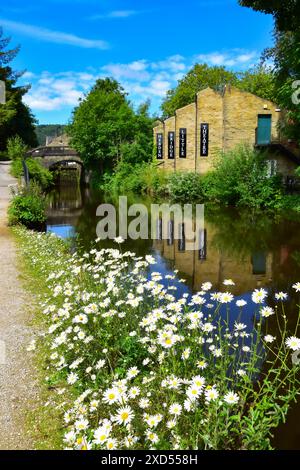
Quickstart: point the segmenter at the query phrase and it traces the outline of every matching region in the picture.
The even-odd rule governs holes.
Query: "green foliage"
[[[65,390],[58,400],[57,407],[64,407],[66,418],[64,443],[75,450],[90,448],[96,450],[107,449],[107,440],[94,439],[100,423],[107,419],[114,423],[109,429],[109,436],[115,448],[129,450],[171,450],[175,448],[183,450],[272,450],[271,440],[274,429],[286,421],[289,409],[299,395],[299,366],[291,359],[295,348],[291,344],[292,339],[297,345],[299,334],[299,308],[295,310],[293,321],[286,316],[284,303],[277,301],[272,311],[273,319],[266,317],[266,307],[257,302],[258,293],[269,306],[266,290],[256,290],[245,310],[241,309],[237,322],[233,326],[231,306],[238,297],[222,292],[218,293],[221,298],[231,297],[231,304],[226,304],[227,316],[220,315],[220,301],[210,309],[195,328],[195,318],[200,318],[199,307],[195,302],[188,304],[178,291],[176,305],[182,308],[177,312],[169,295],[161,289],[161,276],[153,276],[151,289],[145,289],[145,279],[149,262],[129,252],[96,248],[86,253],[70,253],[59,239],[48,234],[38,235],[20,228],[16,230],[22,255],[28,269],[43,287],[42,295],[44,330],[49,331],[40,341],[45,349],[43,369],[47,367],[47,384]],[[238,322],[246,315],[253,320],[253,326],[247,329]],[[269,344],[265,336],[276,322],[276,335]],[[211,328],[209,336],[217,346],[213,349],[206,346],[208,336],[206,326]],[[128,427],[123,421],[129,417],[131,436],[139,438],[128,442]],[[146,410],[139,400],[149,397]],[[70,333],[78,323],[76,338]],[[170,328],[170,324],[180,324],[180,330]],[[170,279],[169,286],[176,293],[176,287]],[[121,400],[115,400],[113,394],[117,390]],[[108,302],[92,302],[104,298]],[[96,312],[85,316],[84,311]],[[99,271],[99,263],[106,268]],[[152,434],[149,440],[149,425]]]
[[[108,192],[124,193],[128,192],[149,193],[160,195],[169,195],[171,199],[178,202],[209,201],[230,206],[240,206],[256,208],[280,209],[293,203],[284,202],[284,193],[282,185],[282,179],[280,175],[269,177],[266,161],[267,154],[258,152],[249,146],[241,145],[233,150],[219,155],[214,162],[214,169],[205,175],[200,175],[194,172],[188,172],[166,173],[153,164],[145,164],[132,166],[126,163],[120,163],[112,175],[105,175],[102,181],[102,189]]]
[[[226,84],[230,84],[235,85],[238,80],[237,74],[231,71],[227,71],[224,67],[210,67],[206,64],[196,64],[187,74],[184,78],[180,80],[176,88],[167,92],[167,95],[162,105],[163,116],[167,117],[175,114],[175,110],[193,102],[197,93],[202,90],[208,87],[215,89],[221,89]]]
[[[276,47],[269,53],[273,55],[275,61],[276,83],[277,88],[278,102],[282,108],[287,110],[282,123],[282,130],[285,136],[300,143],[300,87],[298,82],[300,75],[300,31],[295,32],[277,33],[275,37],[276,39]],[[296,89],[293,82],[296,82]]]
[[[29,187],[20,188],[17,193],[15,193],[8,210],[9,220],[10,225],[21,224],[29,228],[41,228],[46,221],[46,199],[40,187],[37,183],[32,182]]]
[[[239,80],[236,85],[237,87],[244,91],[249,92],[255,95],[268,100],[276,102],[277,95],[276,94],[275,78],[271,69],[262,65],[260,65],[245,72],[239,74]]]
[[[275,19],[277,28],[282,31],[288,31],[293,29],[299,26],[299,22],[300,6],[298,0],[283,0],[285,1],[277,0],[239,0],[240,5],[252,8],[252,9],[273,15]]]
[[[101,174],[105,171],[111,171],[120,161],[124,160],[129,163],[147,161],[151,160],[152,154],[152,120],[148,115],[149,103],[141,106],[136,113],[131,106],[123,89],[118,82],[112,79],[107,78],[98,80],[90,92],[74,110],[72,121],[67,130],[71,138],[71,145],[78,151],[87,167]]]
[[[253,150],[250,146],[240,146],[233,150],[222,154],[215,160],[215,168],[211,175],[204,177],[209,179],[205,183],[205,197],[228,205],[257,207],[275,207],[283,195],[280,180],[277,176],[273,177],[268,177],[267,172],[266,155]]]
[[[105,174],[103,178],[101,188],[105,191],[118,193],[122,192],[125,193],[129,192],[144,193],[148,193],[150,192],[158,194],[162,194],[166,192],[167,177],[165,173],[160,170],[154,165],[145,163],[134,166],[125,162],[121,162],[117,167],[113,174]]]
[[[35,119],[32,114],[29,108],[23,103],[22,98],[30,88],[21,86],[16,86],[17,81],[23,74],[19,72],[14,72],[8,64],[15,58],[19,51],[19,48],[8,50],[6,49],[10,42],[10,38],[4,38],[2,29],[0,26],[0,80],[5,81],[6,91],[6,104],[0,106],[0,152],[6,149],[7,139],[17,134],[23,139],[25,143],[31,146],[35,146],[37,142],[34,130]]]
[[[24,158],[28,149],[28,147],[23,141],[19,135],[16,135],[16,136],[9,138],[7,142],[7,154],[10,159],[10,160],[15,161],[15,160]]]
[[[27,158],[26,163],[28,168],[30,179],[36,182],[44,189],[49,188],[53,183],[53,174],[47,169],[42,166],[38,159],[34,158]],[[12,175],[17,178],[21,178],[23,175],[23,165],[21,159],[17,159],[12,162],[11,171]]]
[[[15,137],[8,139],[7,150],[8,155],[12,162],[11,168],[11,172],[14,177],[20,179],[23,175],[23,165],[22,161],[26,154],[28,148],[27,147],[19,136],[15,136]],[[35,158],[27,158],[26,163],[28,168],[30,179],[39,184],[43,188],[41,189],[46,189],[52,185],[53,181],[53,176],[51,172],[47,169],[43,167],[39,160]]]
[[[285,195],[279,202],[279,208],[284,211],[294,211],[300,213],[300,195],[298,194],[292,194],[290,195]]]
[[[168,181],[168,189],[170,197],[174,200],[179,202],[194,201],[203,199],[203,189],[201,176],[197,173],[193,172],[180,172],[170,174]]]
[[[176,109],[180,108],[193,102],[197,93],[205,88],[209,87],[217,91],[222,91],[225,84],[230,84],[243,90],[249,92],[266,99],[274,100],[275,96],[275,91],[274,78],[269,68],[262,66],[258,66],[246,72],[235,72],[226,70],[224,67],[210,67],[206,64],[196,64],[178,84],[176,88],[167,92],[167,95],[162,105],[163,117],[167,117],[175,114]]]
[[[296,91],[293,85],[299,79],[300,75],[300,4],[298,0],[287,0],[283,1],[273,0],[239,0],[240,5],[252,8],[257,11],[261,11],[265,13],[272,14],[275,20],[275,45],[272,49],[267,49],[264,54],[264,60],[271,59],[274,63],[274,74],[275,80],[276,102],[287,112],[281,124],[281,129],[285,137],[293,139],[300,143],[300,111],[299,100],[300,102],[299,84]],[[296,92],[296,102],[292,98]]]
[[[39,146],[44,146],[46,143],[46,137],[48,136],[55,137],[63,134],[65,131],[66,126],[65,125],[57,124],[49,124],[45,125],[36,125],[35,130]]]

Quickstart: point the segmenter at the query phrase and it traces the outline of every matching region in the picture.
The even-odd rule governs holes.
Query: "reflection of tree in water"
[[[90,189],[83,194],[83,200],[84,210],[78,220],[76,228],[81,246],[88,250],[91,243],[94,242],[97,237],[96,230],[97,224],[101,218],[96,216],[97,207],[101,204],[111,204],[116,208],[117,218],[117,234],[118,236],[119,201],[118,197],[106,195],[99,191]],[[147,240],[132,240],[128,239],[126,243],[126,250],[133,251],[139,255],[144,255],[148,253],[152,250],[152,242],[150,238]],[[128,207],[132,204],[136,203],[143,204],[148,208],[150,214],[151,199],[146,197],[144,198],[128,195]],[[116,248],[116,244],[112,240],[102,241],[101,245],[105,247],[112,247]],[[150,226],[151,220],[149,216],[149,238],[151,233]],[[128,218],[129,223],[132,218]]]
[[[297,235],[299,231],[299,221],[285,219],[262,212],[252,213],[245,210],[241,211],[226,208],[218,209],[205,208],[205,220],[213,229],[212,245],[221,251],[222,253],[237,257],[241,259],[254,253],[267,252],[272,252],[277,250],[284,244],[300,248],[299,239]]]

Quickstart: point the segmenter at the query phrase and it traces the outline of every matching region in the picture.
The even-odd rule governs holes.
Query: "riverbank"
[[[35,441],[26,423],[28,412],[36,406],[39,394],[39,387],[37,381],[37,373],[31,355],[25,350],[34,337],[35,329],[31,324],[32,320],[32,300],[23,289],[18,268],[17,253],[13,237],[10,230],[7,226],[7,210],[10,199],[10,192],[9,185],[15,184],[16,180],[10,176],[10,163],[0,162],[0,257],[1,261],[0,280],[0,337],[2,354],[0,360],[0,449],[35,449]]]
[[[65,413],[61,419],[65,424],[64,446],[69,449],[243,449],[254,450],[271,449],[270,440],[275,428],[282,422],[299,390],[299,367],[287,359],[293,351],[300,348],[300,339],[291,337],[299,334],[299,321],[289,326],[283,312],[282,297],[272,297],[263,289],[256,289],[247,303],[230,293],[234,286],[233,281],[224,279],[220,292],[214,293],[211,282],[202,283],[202,291],[192,296],[177,296],[172,276],[149,270],[154,262],[152,256],[138,257],[131,252],[122,253],[116,244],[114,249],[102,249],[97,246],[84,254],[71,254],[63,241],[51,234],[38,234],[21,228],[16,230],[22,255],[36,288],[43,283],[43,289],[40,308],[47,333],[41,340],[46,353],[45,360],[50,366],[48,372],[48,384],[55,392],[58,400],[57,409]],[[275,318],[279,326],[275,338],[268,331]],[[250,329],[239,320],[248,314],[254,323]],[[268,307],[275,299],[277,308]]]
[[[256,210],[261,209],[277,212],[289,211],[300,212],[300,193],[288,194],[284,181],[285,179],[281,174],[269,174],[268,160],[269,156],[265,152],[260,152],[248,146],[241,145],[223,154],[218,155],[214,160],[212,169],[207,174],[200,174],[193,171],[187,172],[169,172],[161,170],[156,163],[131,166],[121,162],[117,167],[114,173],[104,175],[103,180],[99,184],[100,188],[109,193],[126,194],[130,192],[168,197],[175,202],[184,203],[201,202]],[[294,179],[299,181],[296,169]]]

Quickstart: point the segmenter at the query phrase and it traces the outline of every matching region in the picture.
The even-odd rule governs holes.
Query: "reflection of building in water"
[[[166,259],[174,263],[174,268],[187,275],[192,279],[193,289],[196,291],[200,290],[202,282],[211,281],[215,287],[220,287],[224,279],[233,279],[237,284],[235,288],[230,290],[237,295],[261,287],[269,285],[272,279],[272,267],[273,255],[267,253],[259,252],[239,257],[235,255],[231,256],[221,251],[214,243],[214,237],[216,230],[213,225],[206,223],[206,228],[201,230],[199,234],[198,247],[193,251],[186,250],[185,228],[184,224],[180,224],[176,227],[173,220],[169,221],[167,234],[169,235],[163,239],[162,221],[160,218],[158,224],[160,238],[154,241],[154,248],[159,250]],[[174,239],[174,233],[179,233],[179,239]]]

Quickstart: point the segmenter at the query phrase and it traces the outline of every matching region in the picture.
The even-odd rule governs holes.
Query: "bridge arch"
[[[61,165],[66,165],[69,163],[75,163],[81,167],[81,182],[87,184],[89,183],[90,176],[90,172],[87,172],[84,167],[84,164],[78,153],[70,147],[66,146],[43,146],[30,150],[27,155],[30,157],[38,159],[44,167],[50,170]]]

